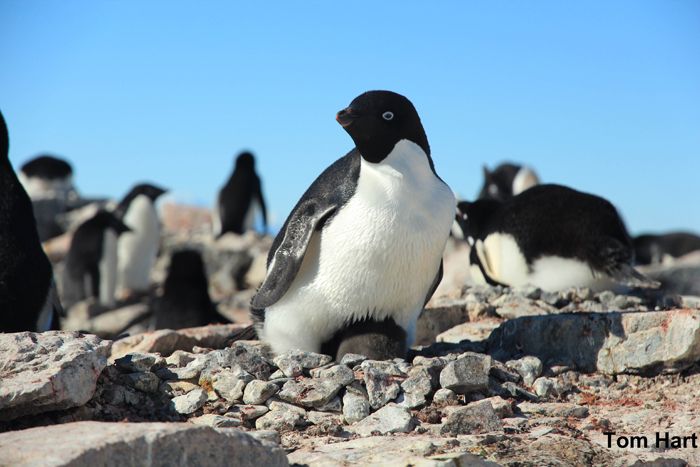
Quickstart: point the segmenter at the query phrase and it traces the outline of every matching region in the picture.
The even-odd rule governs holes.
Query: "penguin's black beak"
[[[360,116],[355,113],[351,107],[347,107],[336,114],[336,120],[343,128],[347,128]]]

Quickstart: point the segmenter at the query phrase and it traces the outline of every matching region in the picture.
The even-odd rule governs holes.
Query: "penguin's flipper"
[[[252,309],[263,309],[277,302],[286,292],[293,281],[302,263],[307,248],[314,232],[322,225],[326,218],[336,210],[337,205],[328,205],[319,199],[312,198],[302,201],[291,214],[284,230],[284,235],[269,264],[266,278],[251,302]]]
[[[439,285],[443,277],[444,270],[443,267],[443,260],[441,259],[438,271],[429,290],[424,302],[424,307],[429,302]]]

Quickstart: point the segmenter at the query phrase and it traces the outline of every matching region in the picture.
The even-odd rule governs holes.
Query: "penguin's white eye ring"
[[[393,120],[394,116],[394,113],[390,111],[387,111],[382,114],[382,118],[387,121],[389,121]]]

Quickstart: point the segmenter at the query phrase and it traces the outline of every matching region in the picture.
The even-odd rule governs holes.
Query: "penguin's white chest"
[[[156,210],[152,201],[146,195],[138,195],[131,203],[122,221],[133,231],[120,235],[118,242],[118,290],[128,289],[133,290],[146,290],[149,285],[150,272],[158,252],[160,233],[160,227]]]
[[[377,164],[361,161],[360,173],[355,193],[320,232],[313,236],[297,276],[286,294],[266,311],[264,335],[276,351],[299,348],[318,351],[322,343],[349,322],[367,317],[379,320],[389,317],[406,330],[412,340],[415,322],[438,270],[442,254],[454,217],[456,201],[451,191],[431,170],[426,155],[418,145],[405,140],[399,142],[385,160]]]

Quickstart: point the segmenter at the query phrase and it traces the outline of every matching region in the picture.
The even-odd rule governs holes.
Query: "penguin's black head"
[[[456,220],[470,246],[473,246],[475,240],[481,238],[482,234],[493,214],[499,209],[502,204],[500,201],[491,199],[480,199],[474,202],[460,201],[457,205]]]
[[[399,141],[406,139],[420,146],[429,158],[430,151],[426,135],[417,112],[413,105],[405,96],[389,91],[368,91],[355,98],[348,107],[337,113],[336,119],[352,138],[363,158],[369,162],[377,163],[382,161],[392,150]]]
[[[72,166],[65,160],[49,154],[42,154],[22,164],[20,169],[25,176],[30,177],[34,177],[49,180],[65,179],[73,174]]]
[[[253,170],[255,165],[255,160],[253,154],[249,152],[245,151],[239,154],[236,159],[235,165],[235,169],[248,170]]]
[[[99,210],[91,220],[92,224],[97,227],[104,230],[111,229],[118,235],[132,230],[127,226],[112,213],[104,210]]]
[[[204,263],[200,252],[192,249],[185,249],[174,252],[172,255],[168,271],[168,277],[177,277],[183,279],[198,279],[202,277],[206,278]]]
[[[169,190],[150,184],[146,183],[142,183],[134,186],[128,196],[133,194],[132,199],[139,195],[144,195],[153,201],[154,201],[160,196],[167,192]]]
[[[4,117],[0,111],[0,163],[5,161],[9,161],[8,155],[9,153],[9,136],[8,131]]]

